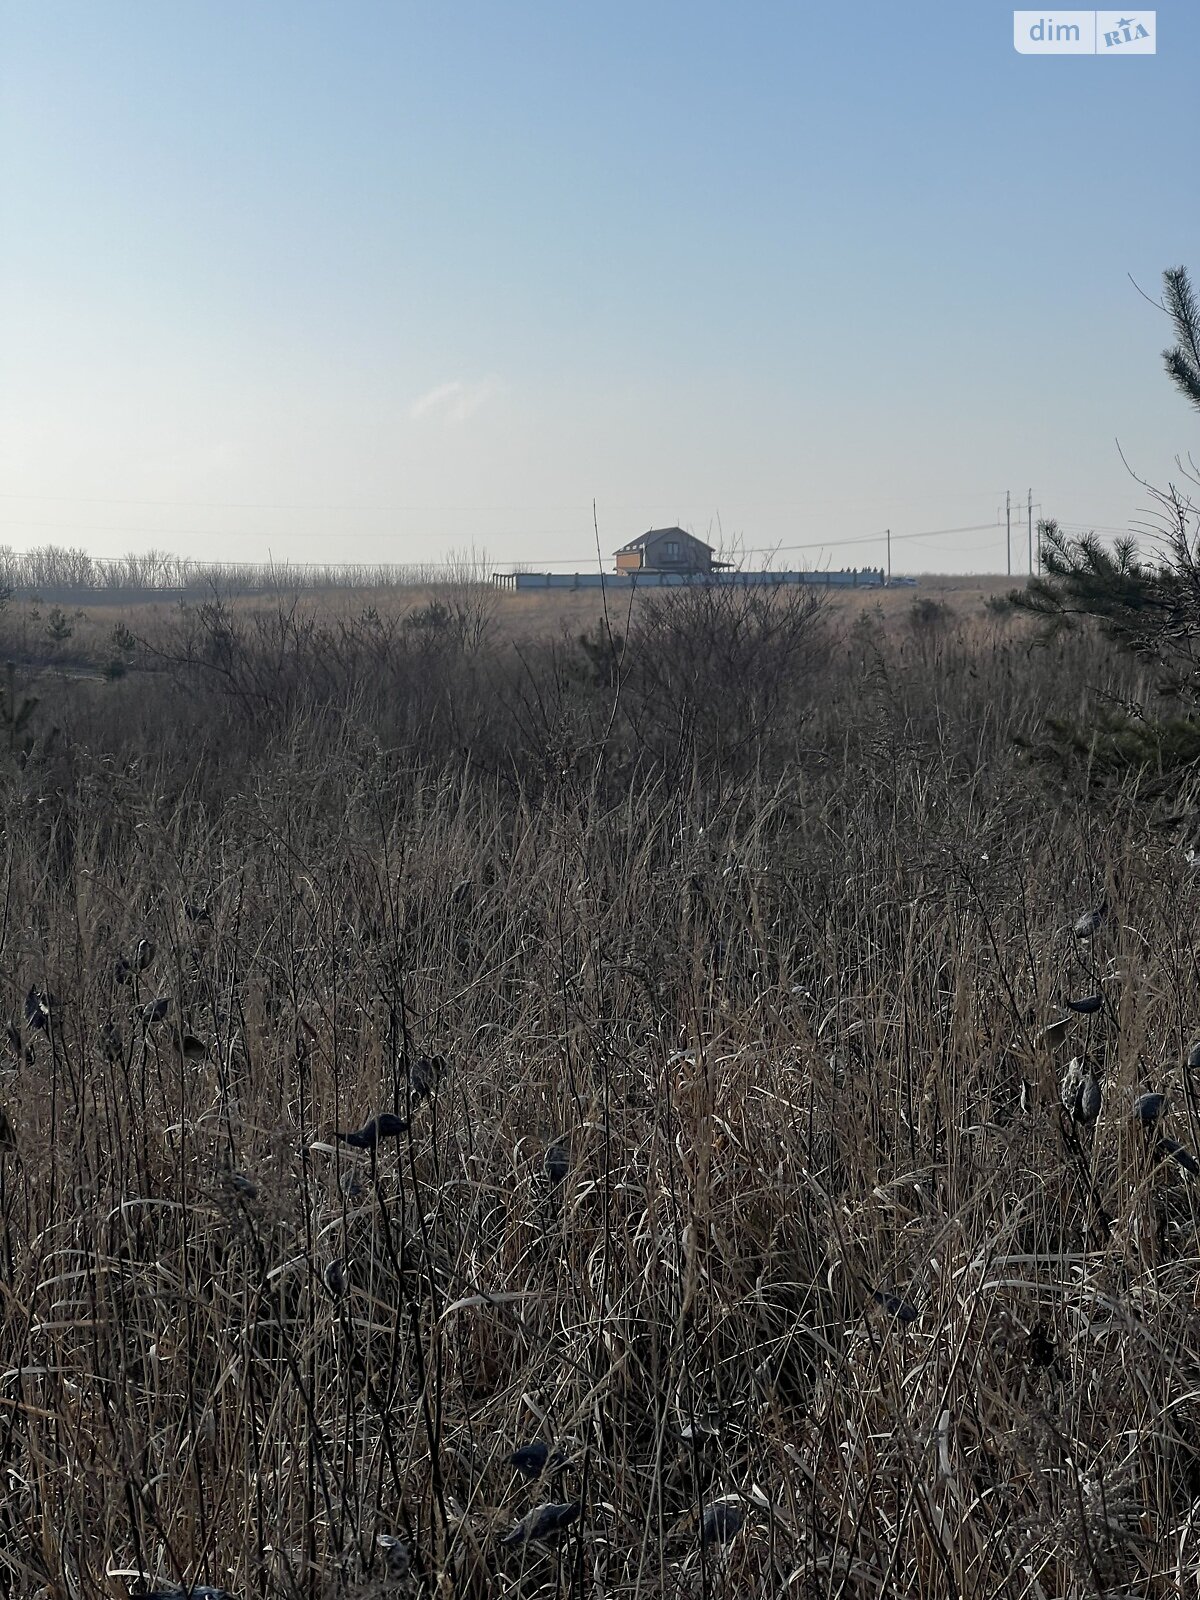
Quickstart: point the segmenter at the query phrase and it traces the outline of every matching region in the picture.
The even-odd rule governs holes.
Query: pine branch
[[[1197,303],[1186,268],[1181,266],[1164,271],[1164,296],[1167,310],[1174,325],[1176,336],[1184,350],[1193,370],[1200,371],[1200,307]]]
[[[1183,348],[1178,346],[1163,352],[1163,357],[1167,372],[1178,389],[1196,406],[1200,408],[1200,368],[1192,363]]]
[[[1186,268],[1181,266],[1164,271],[1164,301],[1179,343],[1162,353],[1168,374],[1178,389],[1200,409],[1200,307],[1197,303]]]

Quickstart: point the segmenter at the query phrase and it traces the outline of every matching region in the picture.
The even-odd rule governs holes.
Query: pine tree
[[[1155,493],[1164,527],[1162,558],[1144,560],[1132,535],[1119,538],[1110,546],[1094,533],[1069,538],[1052,518],[1038,523],[1042,573],[1009,597],[1016,608],[1040,619],[1049,634],[1084,625],[1096,626],[1116,646],[1152,667],[1160,702],[1153,714],[1143,705],[1116,714],[1109,708],[1090,728],[1047,722],[1057,759],[1075,753],[1114,771],[1156,767],[1160,773],[1194,766],[1200,755],[1200,533],[1196,510],[1187,495],[1173,488]],[[1184,266],[1164,272],[1163,308],[1172,322],[1177,342],[1162,353],[1171,382],[1200,409],[1200,309]]]

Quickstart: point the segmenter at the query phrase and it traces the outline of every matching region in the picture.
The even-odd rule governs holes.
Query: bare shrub
[[[785,723],[794,731],[795,721],[784,714],[796,709],[798,691],[824,657],[829,639],[823,626],[829,602],[821,591],[782,585],[768,589],[696,586],[648,599],[633,617],[621,659],[622,696],[631,731],[641,743],[653,742],[661,754],[673,749],[687,763],[695,747],[711,762],[736,761],[739,753],[759,747],[770,732],[786,742]]]

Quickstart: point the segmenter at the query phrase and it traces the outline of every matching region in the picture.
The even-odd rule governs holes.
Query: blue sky
[[[1129,280],[1156,294],[1163,267],[1200,263],[1194,82],[1200,61],[1200,8],[1158,9],[1158,55],[1130,60],[1018,56],[1010,10],[987,4],[605,3],[601,5],[314,0],[0,1],[0,544],[73,543],[103,555],[151,547],[211,558],[434,560],[473,542],[497,561],[583,566],[593,551],[592,498],[606,552],[648,526],[677,521],[792,564],[879,564],[883,545],[848,543],[892,526],[896,570],[1004,570],[1004,528],[920,539],[922,531],[995,523],[1007,487],[1069,524],[1124,528],[1149,501],[1116,453],[1152,482],[1166,483],[1200,424],[1161,374],[1168,325]]]

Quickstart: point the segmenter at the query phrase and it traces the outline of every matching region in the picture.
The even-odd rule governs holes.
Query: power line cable
[[[225,568],[235,564],[267,565],[282,569],[316,570],[341,567],[359,567],[369,570],[412,570],[435,571],[462,567],[462,559],[415,559],[399,563],[364,559],[337,562],[289,560],[260,562],[238,562],[174,556],[197,568]],[[119,533],[162,538],[199,538],[227,536],[226,530],[97,526],[93,524],[32,523],[21,521],[0,521],[0,529],[24,529],[32,527],[52,531],[104,534]],[[734,546],[730,552],[737,556],[782,554],[795,552],[832,551],[885,543],[887,530],[862,535],[756,547]],[[891,534],[893,544],[982,532],[998,532],[1003,524],[995,522]],[[516,558],[521,566],[530,566],[539,559],[544,567],[564,567],[580,571],[590,570],[594,564],[594,551],[582,556],[542,558]],[[1119,534],[1129,531],[1097,524],[1062,522],[1058,525],[1066,531],[1081,529]],[[532,530],[511,530],[494,537],[511,539],[542,535]],[[121,561],[123,557],[92,557],[98,563]],[[495,565],[504,558],[494,558],[490,564]]]
[[[333,511],[378,513],[447,511],[468,512],[517,511],[578,512],[591,515],[591,503],[544,504],[539,506],[390,504],[354,502],[256,502],[162,498],[79,496],[0,491],[0,501],[42,501],[67,504],[124,505],[201,509],[274,510],[327,512]],[[609,503],[606,509],[610,511],[633,511],[656,510],[672,498],[665,495],[645,502]],[[737,504],[765,508],[795,510],[812,502],[739,500]],[[959,498],[973,500],[992,499],[992,494],[970,494]],[[894,506],[898,503],[887,496],[877,496],[873,500]],[[905,506],[929,504],[925,501],[905,501]]]

